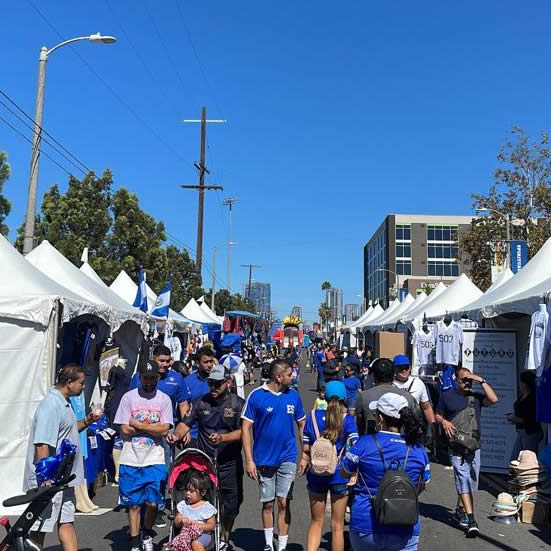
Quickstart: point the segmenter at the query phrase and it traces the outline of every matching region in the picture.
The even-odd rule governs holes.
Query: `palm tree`
[[[325,302],[320,305],[320,306],[318,310],[318,314],[323,327],[324,324],[326,328],[326,333],[328,333],[328,323],[331,316],[331,311],[327,303]]]
[[[331,283],[327,280],[322,283],[321,288],[322,291],[325,291],[325,303],[328,304],[329,304],[329,299],[328,292],[332,287]]]

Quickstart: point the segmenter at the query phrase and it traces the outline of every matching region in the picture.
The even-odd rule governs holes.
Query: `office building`
[[[244,294],[245,298],[253,303],[257,314],[263,317],[269,318],[271,313],[271,290],[270,283],[255,282],[251,282],[250,289],[250,298],[249,295],[249,284],[244,284]]]
[[[302,320],[302,307],[300,306],[293,306],[291,313],[292,318],[293,317],[296,317]]]
[[[415,215],[404,215],[394,214],[387,216],[364,247],[364,295],[367,301],[378,302],[385,308],[396,295],[397,289],[405,289],[414,296],[424,288],[436,286],[441,280],[448,285],[463,272],[469,272],[469,267],[464,264],[459,249],[459,237],[465,232],[470,231],[473,216]]]
[[[344,304],[344,314],[346,323],[349,323],[358,319],[361,315],[360,310],[361,310],[361,306],[357,304]]]
[[[326,297],[327,303],[331,313],[331,321],[342,321],[343,312],[343,292],[341,289],[331,288],[326,291]]]

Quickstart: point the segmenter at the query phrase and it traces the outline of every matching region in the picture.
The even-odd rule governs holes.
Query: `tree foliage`
[[[493,244],[506,241],[506,214],[510,219],[510,231],[511,239],[527,240],[528,244],[529,259],[534,255],[551,235],[550,217],[551,213],[551,150],[549,146],[549,137],[544,131],[536,141],[532,141],[526,131],[514,126],[497,157],[499,165],[494,174],[495,181],[487,195],[472,194],[474,209],[484,208],[488,209],[488,214],[474,220],[470,231],[460,237],[460,247],[464,256],[464,260],[471,272],[473,282],[483,290],[487,289],[491,283],[491,260]]]
[[[247,311],[252,313],[256,313],[255,304],[247,300],[239,293],[232,295],[225,289],[220,289],[214,293],[214,309],[217,315],[222,316],[227,311],[239,310],[243,311]],[[210,306],[211,302],[211,290],[205,296],[206,303]]]
[[[10,177],[10,166],[7,161],[7,154],[4,152],[0,152],[0,234],[7,236],[8,234],[8,227],[4,223],[5,218],[7,217],[11,210],[11,202],[2,194],[4,185]]]

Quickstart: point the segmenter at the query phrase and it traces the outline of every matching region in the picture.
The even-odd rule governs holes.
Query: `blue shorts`
[[[121,505],[129,507],[140,506],[146,502],[159,505],[164,503],[164,497],[161,491],[161,483],[167,478],[168,472],[165,465],[153,465],[141,467],[136,467],[124,465],[120,465],[119,478],[119,492]]]
[[[307,487],[308,490],[313,494],[321,496],[326,496],[328,491],[329,491],[332,498],[337,498],[347,496],[349,489],[347,483],[329,483],[330,477],[326,477],[326,480],[322,480],[322,477],[309,477]]]
[[[348,398],[346,401],[346,405],[348,410],[356,410],[356,408],[357,398],[355,397],[351,398]]]

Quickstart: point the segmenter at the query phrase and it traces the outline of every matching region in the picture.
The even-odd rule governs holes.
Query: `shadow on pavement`
[[[249,550],[250,549],[262,549],[265,544],[264,535],[262,530],[258,530],[247,528],[239,528],[232,531],[231,540],[235,547]],[[288,543],[286,549],[289,551],[302,551],[304,546],[294,543]]]
[[[539,538],[545,543],[549,545],[551,545],[551,528],[542,526],[543,527],[534,527],[534,529],[529,530],[530,533]]]
[[[501,541],[481,533],[476,540],[481,540],[486,542],[492,545],[495,549],[499,549],[503,551],[518,551],[518,548],[509,546]]]
[[[447,507],[440,505],[431,503],[427,503],[419,502],[419,511],[421,516],[441,523],[449,526],[453,524],[452,515],[453,515],[453,511]]]
[[[110,541],[110,545],[111,549],[115,550],[119,550],[124,549],[128,547],[128,528],[125,524],[125,526],[107,533],[104,537],[104,540]]]

